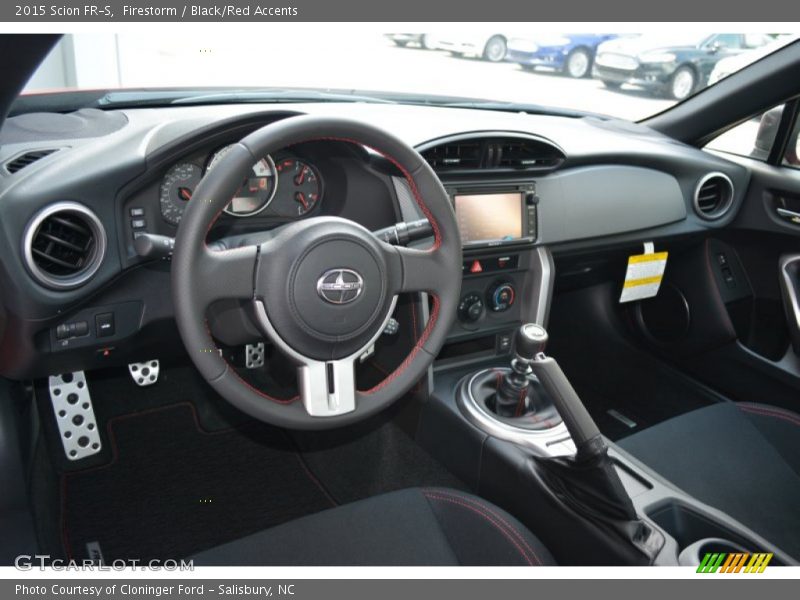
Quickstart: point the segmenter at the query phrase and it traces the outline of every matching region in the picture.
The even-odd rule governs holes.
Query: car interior
[[[800,177],[797,169],[800,42],[791,43],[665,111],[641,122],[563,111],[322,98],[215,101],[215,94],[85,108],[89,100],[114,95],[107,90],[20,96],[20,91],[60,36],[3,34],[0,151],[0,563],[10,566],[21,553],[81,562],[187,559],[198,565],[698,565],[707,552],[772,552],[771,565],[797,565],[800,557]],[[746,123],[760,125],[749,157],[714,149],[712,141]],[[655,285],[656,295],[637,296],[642,284]]]

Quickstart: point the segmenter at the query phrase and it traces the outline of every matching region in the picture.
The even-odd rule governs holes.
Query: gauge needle
[[[305,173],[306,169],[304,167],[300,172],[295,178],[294,181],[297,186],[302,185],[305,179]]]
[[[179,188],[179,194],[182,199],[186,201],[190,200],[192,196],[192,191],[188,188],[184,187],[180,187],[182,188]]]
[[[296,192],[295,197],[296,201],[302,204],[305,210],[308,210],[309,207],[304,194],[301,192]]]

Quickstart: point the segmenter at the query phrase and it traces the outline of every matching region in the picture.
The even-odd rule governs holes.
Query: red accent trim
[[[64,553],[68,561],[73,559],[67,531],[66,516],[67,481],[67,475],[63,474],[60,476],[61,482],[60,516],[61,536],[61,540]]]
[[[520,532],[489,506],[478,501],[473,498],[443,492],[439,490],[431,491],[424,490],[423,494],[426,498],[451,503],[467,509],[477,514],[496,528],[511,543],[530,566],[542,566],[542,561]]]
[[[744,412],[747,412],[764,416],[768,416],[786,421],[795,425],[800,426],[800,415],[772,406],[744,403],[737,403],[737,407]]]
[[[515,417],[521,416],[525,405],[525,400],[527,397],[527,388],[520,390],[517,406],[515,412]]]

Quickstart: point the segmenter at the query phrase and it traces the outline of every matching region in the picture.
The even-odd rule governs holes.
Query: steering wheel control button
[[[480,295],[476,293],[471,293],[464,296],[458,306],[458,311],[459,319],[465,323],[473,323],[479,320],[484,313],[484,302]]]
[[[348,304],[356,300],[362,293],[364,286],[364,281],[360,274],[352,269],[340,268],[327,270],[319,279],[317,283],[317,292],[322,299],[332,304]]]
[[[48,382],[49,393],[64,451],[68,460],[75,461],[96,454],[102,449],[102,445],[97,425],[90,394],[84,372],[80,371],[49,377]]]
[[[114,313],[102,313],[95,316],[96,331],[97,337],[107,337],[115,335],[115,324]]]
[[[494,312],[502,312],[508,310],[514,304],[515,298],[515,290],[512,284],[507,282],[494,285],[489,292],[489,303],[490,309]]]

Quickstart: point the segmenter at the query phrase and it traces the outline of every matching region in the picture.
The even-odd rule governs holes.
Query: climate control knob
[[[469,293],[462,298],[458,306],[458,316],[461,321],[467,323],[473,323],[479,320],[483,314],[485,306],[482,297],[476,293]]]
[[[514,286],[508,282],[503,282],[495,285],[489,290],[488,299],[488,304],[491,311],[496,312],[502,312],[508,310],[514,303],[516,294]]]

